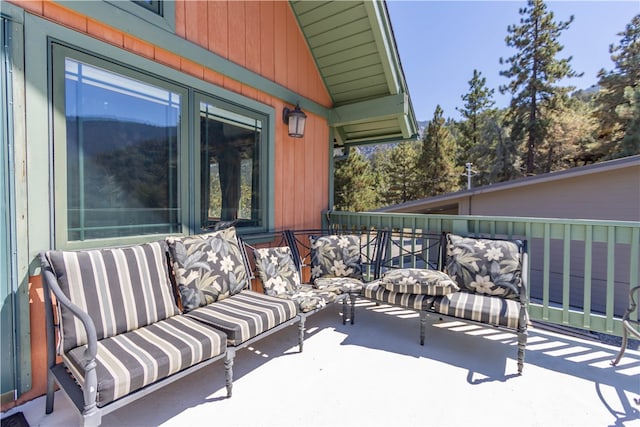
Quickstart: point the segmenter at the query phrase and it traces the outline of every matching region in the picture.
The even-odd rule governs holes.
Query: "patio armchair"
[[[362,230],[329,228],[329,229],[286,230],[284,235],[300,275],[306,278],[313,288],[335,293],[343,296],[343,325],[347,320],[346,310],[347,296],[351,306],[349,318],[352,325],[355,321],[355,302],[366,283],[377,278],[380,270],[380,262],[385,245],[387,234],[386,230],[374,230],[366,229]]]
[[[629,305],[625,312],[622,319],[623,331],[621,347],[615,359],[610,363],[614,366],[618,364],[624,354],[628,344],[629,333],[630,334],[637,339],[640,339],[640,322],[638,318],[638,305],[636,300],[640,293],[640,285],[632,288],[629,293]]]
[[[468,237],[452,234],[406,233],[401,230],[390,232],[380,267],[380,279],[369,283],[363,288],[362,297],[378,303],[387,304],[418,311],[420,318],[420,344],[424,345],[428,315],[461,320],[495,328],[503,328],[516,333],[518,342],[518,373],[522,373],[527,335],[528,318],[527,307],[527,241],[506,239]]]

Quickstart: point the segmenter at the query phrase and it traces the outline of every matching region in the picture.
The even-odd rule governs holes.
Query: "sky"
[[[501,95],[497,87],[508,83],[508,79],[498,73],[507,69],[506,64],[500,66],[499,59],[511,57],[517,51],[506,46],[507,26],[520,23],[519,8],[526,6],[526,1],[482,1],[386,0],[400,57],[416,117],[420,121],[430,120],[438,103],[444,111],[444,116],[459,119],[460,115],[456,108],[463,108],[462,95],[466,93],[475,68],[485,77],[487,86],[494,89],[495,107],[503,108],[509,105],[510,94]],[[600,69],[612,70],[614,66],[608,49],[611,44],[618,45],[621,38],[617,34],[623,31],[632,18],[640,12],[640,0],[608,1],[566,1],[546,1],[547,9],[553,12],[555,21],[567,21],[573,14],[574,22],[558,38],[564,49],[558,54],[558,58],[573,57],[571,64],[575,71],[584,73],[583,77],[570,79],[562,83],[581,89],[585,89],[597,83],[597,74]]]

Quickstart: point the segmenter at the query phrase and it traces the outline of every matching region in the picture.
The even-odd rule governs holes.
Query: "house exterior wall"
[[[11,11],[24,28],[25,35],[38,33],[43,45],[46,31],[35,27],[33,17],[45,19],[61,30],[55,34],[70,34],[71,41],[61,40],[73,44],[76,37],[88,37],[164,67],[172,72],[202,81],[238,95],[235,99],[257,102],[273,109],[274,142],[272,195],[273,228],[312,228],[321,226],[321,211],[328,208],[329,194],[329,128],[325,109],[331,108],[331,101],[288,3],[279,1],[175,1],[175,10],[175,34],[171,34],[172,47],[167,48],[163,40],[153,43],[78,10],[93,7],[116,7],[102,2],[71,2],[64,5],[51,1],[26,1],[10,0]],[[24,188],[18,189],[18,193],[24,192],[27,209],[15,215],[28,218],[19,233],[30,236],[24,250],[18,252],[19,281],[28,287],[30,338],[21,348],[27,349],[30,344],[31,369],[25,376],[31,389],[12,402],[3,402],[2,410],[44,394],[46,385],[46,356],[42,285],[36,258],[37,252],[51,248],[52,207],[46,207],[46,202],[52,203],[53,195],[47,193],[51,163],[49,143],[52,131],[45,126],[49,102],[46,75],[35,83],[25,76],[26,122],[19,126],[32,132],[23,140],[25,156],[22,160],[26,172]],[[304,139],[290,138],[282,119],[282,108],[291,106],[299,99],[312,106],[308,113]],[[263,78],[230,75],[228,67],[219,71],[209,57],[201,63],[194,59],[195,45]],[[23,48],[26,63],[48,69],[47,51],[33,46],[27,41]],[[184,44],[176,43],[175,36],[184,40]],[[183,56],[183,49],[192,53]]]
[[[630,221],[640,221],[640,165],[554,181],[549,181],[524,187],[508,189],[503,191],[483,193],[461,200],[459,213],[477,215],[498,215],[503,216],[582,219],[600,219]]]

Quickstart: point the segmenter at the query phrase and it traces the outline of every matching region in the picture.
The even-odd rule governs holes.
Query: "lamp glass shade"
[[[302,138],[304,134],[306,119],[306,115],[298,106],[293,110],[285,109],[286,122],[288,123],[288,132],[289,136],[297,138]]]

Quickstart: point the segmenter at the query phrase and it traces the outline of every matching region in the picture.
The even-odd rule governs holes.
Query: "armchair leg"
[[[634,286],[629,293],[629,306],[623,316],[622,321],[623,331],[621,347],[615,359],[610,364],[614,366],[619,363],[627,347],[629,332],[636,338],[640,338],[640,331],[638,327],[640,323],[637,319],[637,312],[636,315],[636,320],[631,320],[632,314],[637,309],[638,305],[636,301],[638,294],[640,294],[640,286]]]
[[[616,366],[620,361],[625,352],[628,342],[628,333],[626,328],[623,328],[623,333],[621,347],[615,359],[611,361],[611,366]]]
[[[351,325],[353,325],[355,321],[355,306],[357,298],[357,294],[353,293],[350,293],[351,310],[350,321]]]

